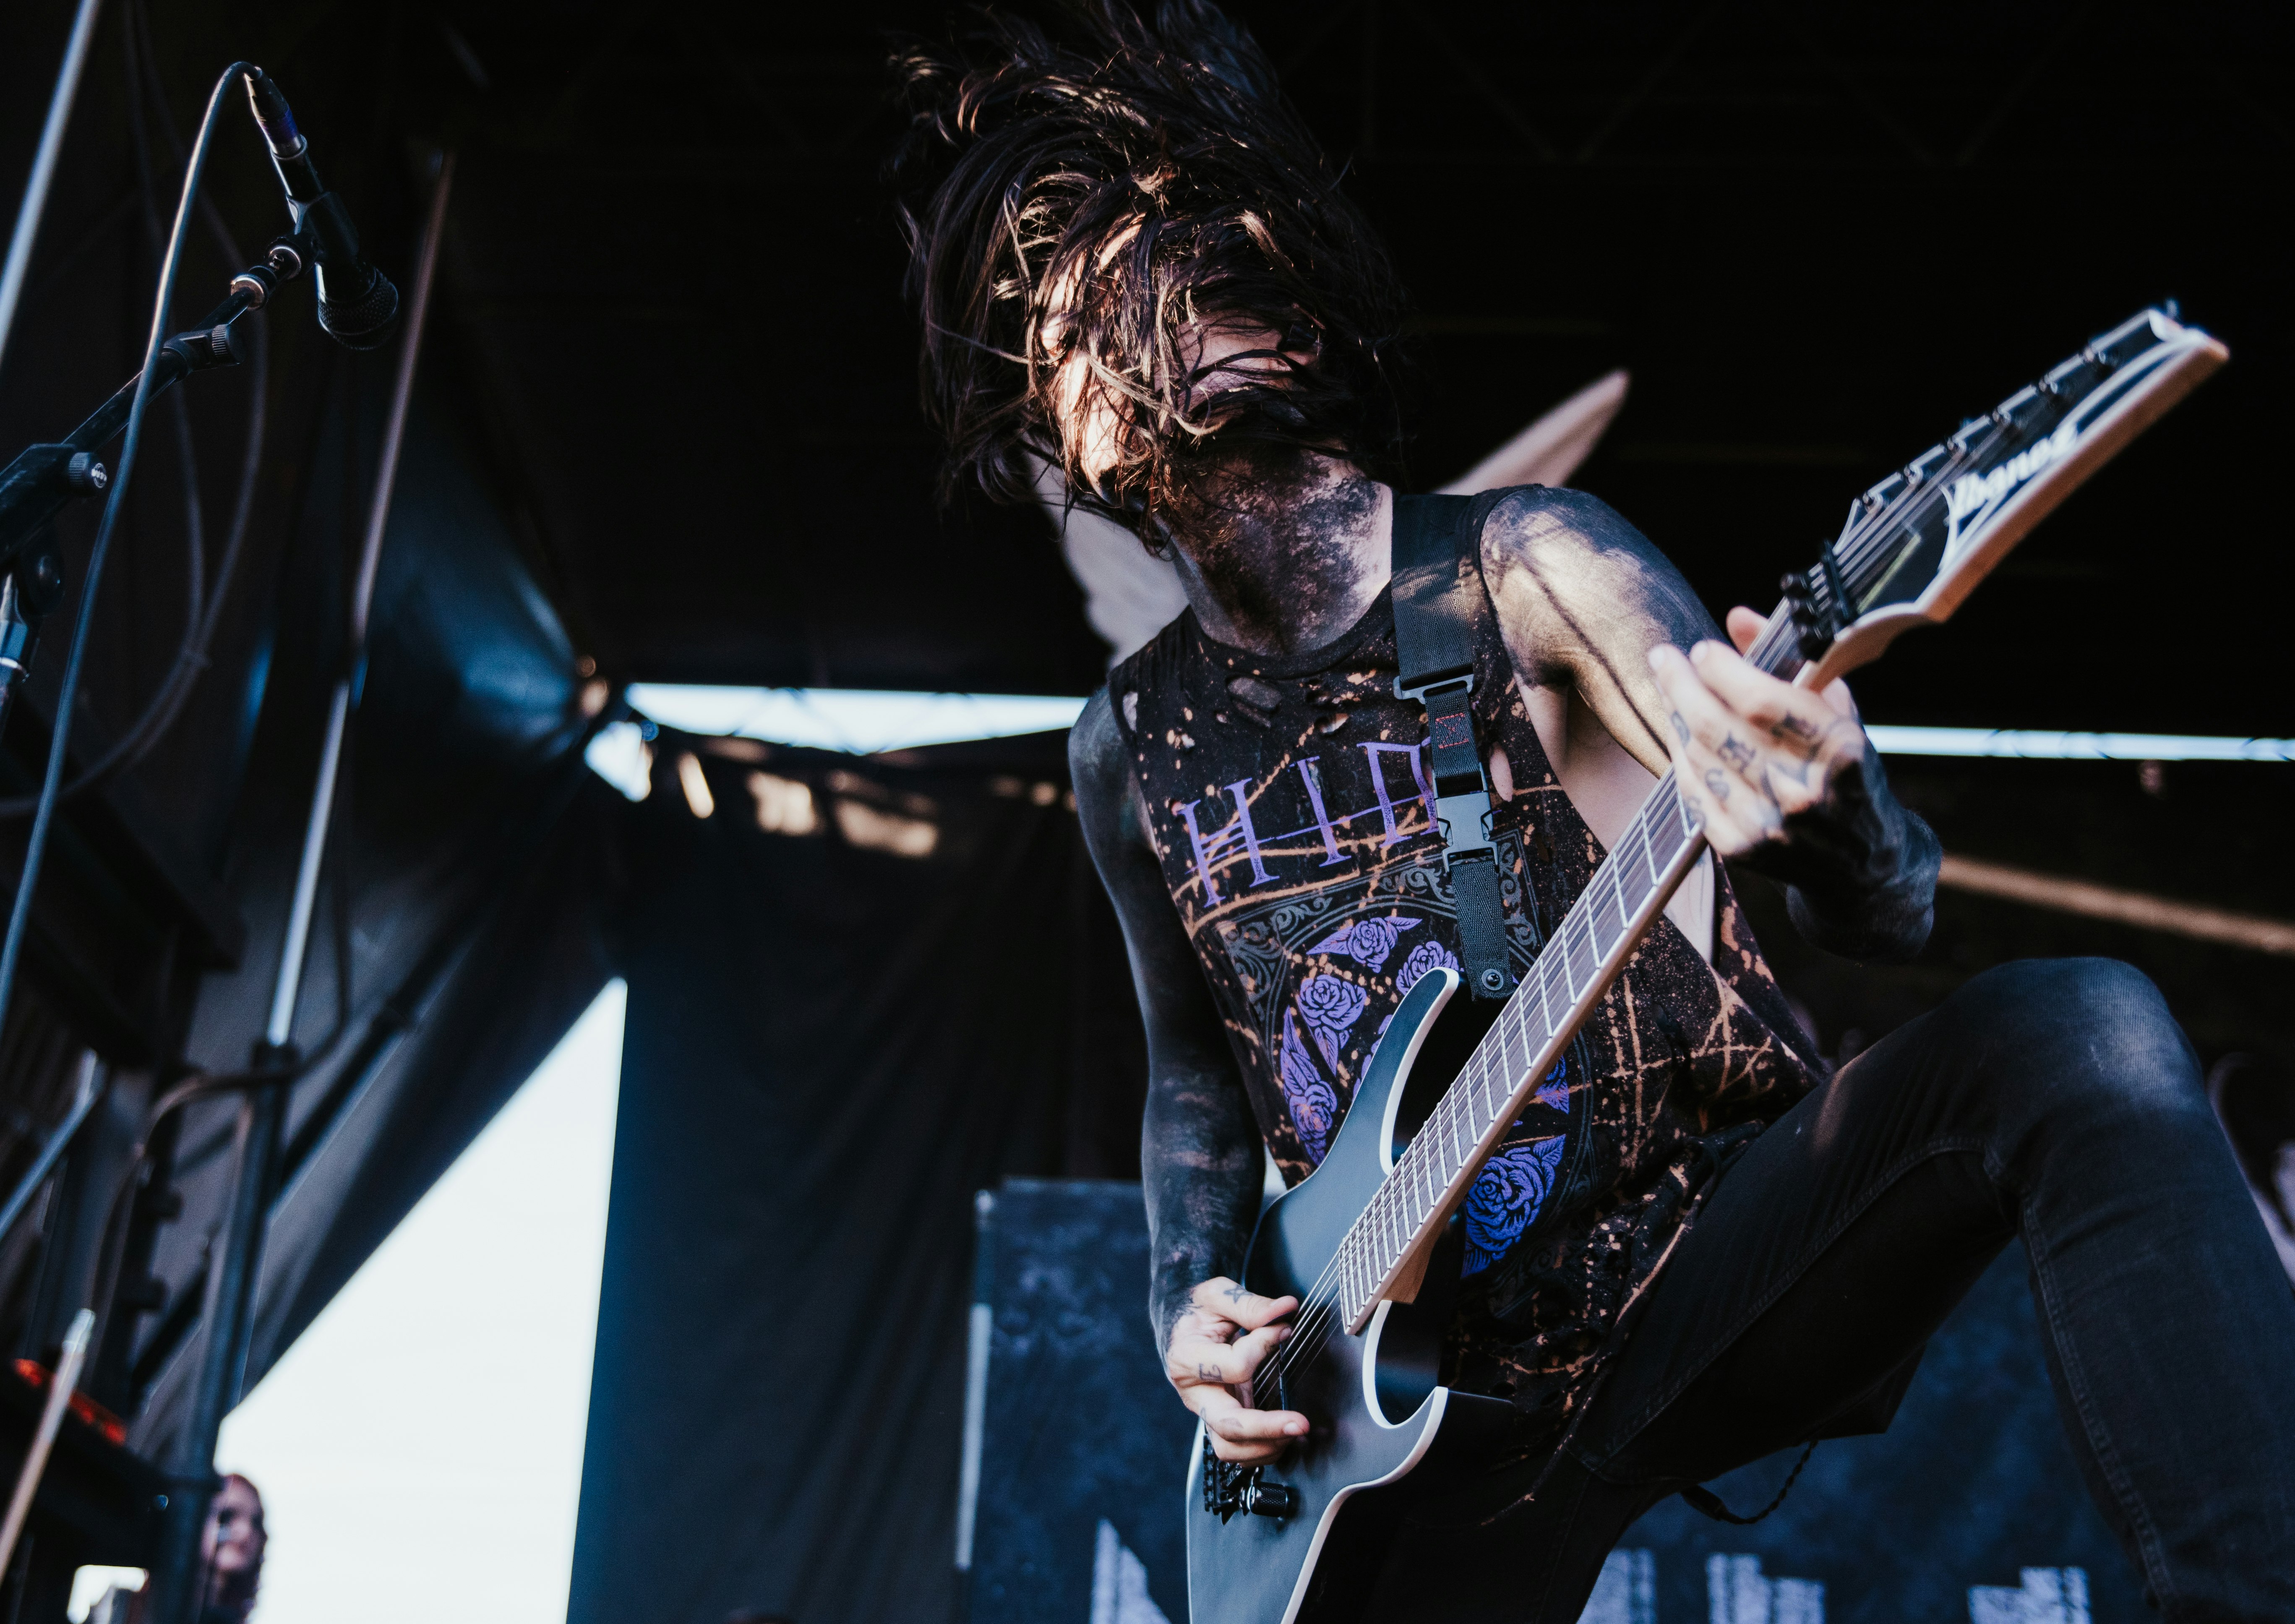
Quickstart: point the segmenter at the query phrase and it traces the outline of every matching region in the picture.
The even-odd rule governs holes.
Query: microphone
[[[323,331],[352,350],[372,350],[385,344],[395,326],[400,304],[397,290],[388,279],[363,257],[356,232],[339,197],[323,188],[308,157],[308,147],[282,94],[268,75],[257,69],[244,76],[254,117],[265,137],[298,233],[307,237],[316,263],[318,316]]]

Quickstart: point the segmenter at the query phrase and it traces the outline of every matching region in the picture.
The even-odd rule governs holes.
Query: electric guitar
[[[1447,1291],[1458,1262],[1444,1236],[1471,1184],[1705,847],[1670,772],[1654,788],[1461,1071],[1398,1155],[1398,1112],[1414,1058],[1461,978],[1447,969],[1424,975],[1405,998],[1366,1068],[1337,1137],[1315,1173],[1270,1204],[1259,1220],[1243,1277],[1253,1293],[1299,1298],[1292,1336],[1268,1357],[1251,1387],[1254,1405],[1305,1413],[1312,1430],[1271,1465],[1246,1467],[1218,1462],[1198,1427],[1186,1512],[1191,1617],[1197,1624],[1326,1624],[1360,1611],[1361,1582],[1345,1563],[1351,1517],[1369,1522],[1377,1502],[1428,1489],[1483,1459],[1511,1416],[1509,1405],[1436,1384]],[[2021,537],[2072,490],[2229,357],[2217,340],[2177,321],[2171,306],[2139,313],[1856,499],[1840,535],[1798,575],[1746,657],[1766,672],[1812,689],[1874,660],[1906,630],[1946,620]]]

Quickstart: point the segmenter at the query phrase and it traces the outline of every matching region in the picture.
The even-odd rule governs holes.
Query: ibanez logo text
[[[2069,419],[2054,432],[1988,472],[1965,476],[1952,484],[1947,491],[1947,504],[1951,527],[1947,558],[1957,551],[1965,520],[1993,510],[2035,475],[2070,453],[2079,438],[2079,422]]]

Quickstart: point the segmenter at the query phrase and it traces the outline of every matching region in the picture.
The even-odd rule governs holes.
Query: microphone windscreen
[[[399,309],[398,293],[393,283],[379,272],[373,272],[371,284],[363,297],[338,301],[322,297],[317,306],[321,327],[345,347],[360,351],[376,349],[387,342],[394,331]]]

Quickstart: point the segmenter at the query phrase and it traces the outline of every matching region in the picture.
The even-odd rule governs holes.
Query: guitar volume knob
[[[1246,1508],[1252,1514],[1277,1518],[1286,1518],[1296,1514],[1299,1508],[1299,1497],[1296,1489],[1287,1485],[1260,1481],[1254,1483],[1246,1492]]]

